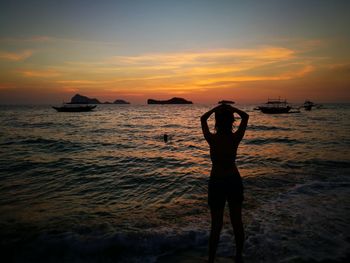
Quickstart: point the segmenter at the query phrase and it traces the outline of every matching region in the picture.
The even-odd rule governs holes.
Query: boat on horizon
[[[259,110],[263,113],[270,114],[274,114],[289,113],[289,111],[293,108],[287,103],[286,99],[282,100],[279,98],[277,99],[268,99],[268,101],[264,104],[254,109]]]
[[[59,112],[86,112],[91,111],[98,106],[96,105],[86,105],[68,104],[64,104],[60,107],[58,107],[52,106],[52,108]]]
[[[309,100],[306,100],[303,105],[304,109],[308,111],[311,111],[313,106],[316,106],[316,104],[315,104]]]

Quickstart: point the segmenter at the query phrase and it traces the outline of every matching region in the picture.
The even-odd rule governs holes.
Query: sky
[[[256,103],[279,97],[284,98],[291,102],[303,102],[306,98],[318,102],[350,102],[350,1],[344,0],[240,0],[116,0],[112,1],[72,0],[21,1],[13,0],[0,0],[0,104],[51,104],[69,100],[76,93],[97,98],[101,101],[113,101],[117,99],[124,99],[133,103],[144,104],[148,98],[167,99],[175,96],[189,99],[196,103],[214,103],[223,98],[242,103]]]

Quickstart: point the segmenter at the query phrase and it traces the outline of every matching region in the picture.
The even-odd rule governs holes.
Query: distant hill
[[[131,103],[124,100],[120,99],[118,99],[114,101],[113,104],[129,104]]]
[[[101,102],[95,98],[89,98],[85,96],[79,95],[81,94],[78,94],[74,95],[71,99],[71,100],[70,104],[100,104]]]
[[[94,98],[89,98],[89,97],[78,94],[75,94],[71,99],[70,105],[71,104],[129,104],[131,103],[121,99],[117,99],[112,103],[107,101],[103,103],[101,103],[98,99]]]
[[[186,99],[182,98],[175,97],[168,100],[160,100],[148,99],[147,102],[149,104],[193,104],[192,101],[187,101]]]
[[[217,103],[219,104],[233,104],[236,102],[229,100],[222,100]]]

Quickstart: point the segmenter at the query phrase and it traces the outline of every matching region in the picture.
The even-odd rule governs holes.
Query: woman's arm
[[[237,108],[230,106],[229,106],[232,112],[233,113],[237,113],[241,118],[240,126],[239,127],[235,133],[235,135],[237,135],[239,141],[243,138],[247,127],[249,116],[247,113]]]
[[[212,133],[211,135],[207,122],[208,118],[220,107],[222,107],[222,105],[218,105],[220,106],[217,106],[205,113],[201,116],[201,125],[203,133],[204,136],[208,143],[209,143]]]

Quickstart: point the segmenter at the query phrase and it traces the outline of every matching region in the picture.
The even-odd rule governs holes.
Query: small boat
[[[278,99],[268,99],[268,102],[254,109],[259,110],[263,113],[270,114],[272,114],[289,113],[292,107],[289,106],[286,100],[281,100],[280,98]]]
[[[314,105],[315,107],[316,105],[314,103],[308,100],[306,100],[303,105],[304,109],[308,111],[310,111]]]
[[[86,105],[68,104],[64,104],[60,107],[51,106],[53,108],[59,112],[87,112],[93,110],[98,105]]]

